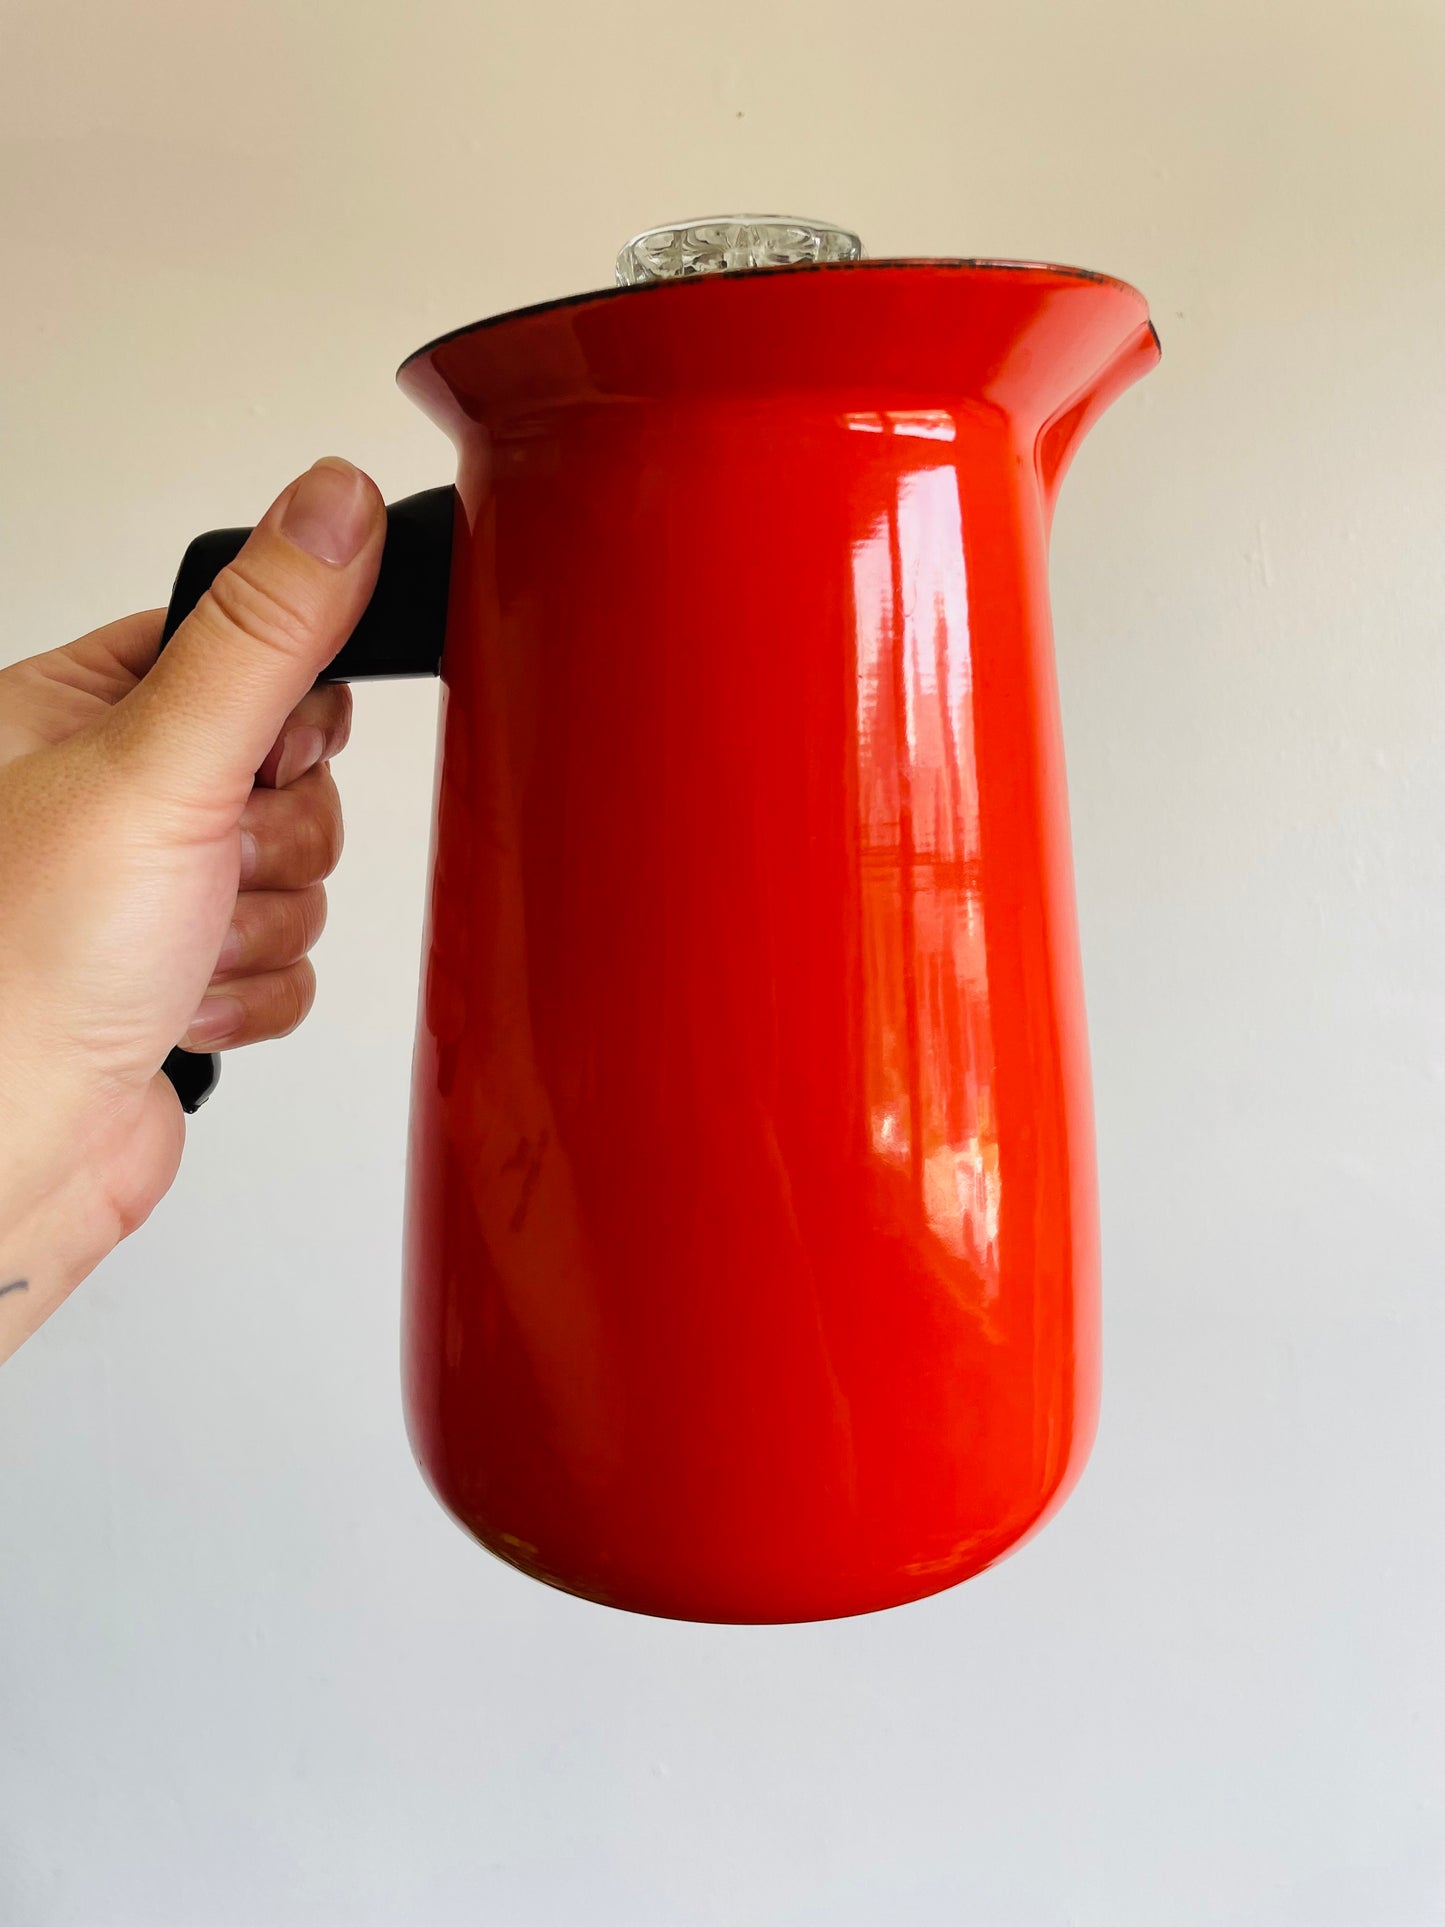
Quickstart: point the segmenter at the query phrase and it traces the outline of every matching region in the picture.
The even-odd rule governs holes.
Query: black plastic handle
[[[446,625],[456,494],[448,485],[413,495],[387,507],[387,537],[374,593],[347,642],[319,678],[323,683],[439,674]],[[188,546],[178,572],[163,627],[162,649],[199,601],[221,569],[233,561],[252,531],[244,527],[204,533]],[[210,1097],[220,1077],[219,1055],[176,1049],[168,1054],[163,1067],[186,1113],[193,1114]]]

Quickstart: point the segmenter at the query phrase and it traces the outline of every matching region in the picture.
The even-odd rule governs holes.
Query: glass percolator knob
[[[859,260],[865,252],[858,234],[831,224],[775,215],[727,215],[659,226],[641,233],[627,243],[616,258],[616,281],[621,287],[742,269],[754,269]]]

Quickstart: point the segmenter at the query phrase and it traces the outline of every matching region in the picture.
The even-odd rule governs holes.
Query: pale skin
[[[238,557],[158,657],[162,612],[135,615],[0,672],[0,1361],[9,1356],[118,1242],[142,1224],[176,1178],[187,1123],[161,1065],[174,1044],[222,1051],[289,1033],[309,1012],[316,984],[308,954],[325,922],[324,881],[341,853],[341,810],[329,763],[345,744],[351,716],[347,690],[312,685],[353,628],[372,591],[384,536],[384,508],[372,482],[349,464],[328,457],[283,491]]]

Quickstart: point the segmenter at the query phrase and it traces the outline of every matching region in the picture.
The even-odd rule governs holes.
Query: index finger
[[[69,644],[61,651],[57,651],[92,674],[109,679],[140,680],[157,661],[165,615],[165,610],[153,609],[118,619]]]

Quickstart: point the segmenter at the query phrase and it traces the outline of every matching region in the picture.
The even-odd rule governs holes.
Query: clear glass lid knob
[[[616,283],[627,286],[736,270],[860,260],[864,246],[856,233],[830,224],[776,215],[727,215],[659,226],[634,237],[617,255]]]

